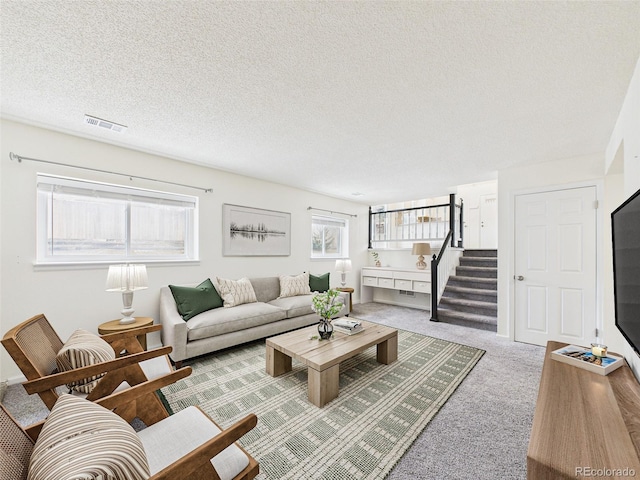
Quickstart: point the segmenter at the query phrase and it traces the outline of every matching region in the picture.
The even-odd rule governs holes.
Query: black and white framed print
[[[227,204],[223,204],[223,256],[289,256],[291,248],[291,213]]]

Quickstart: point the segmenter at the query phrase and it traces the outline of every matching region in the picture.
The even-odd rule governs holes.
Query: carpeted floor
[[[274,378],[265,372],[265,341],[261,340],[186,362],[193,370],[192,375],[161,390],[174,413],[191,405],[197,405],[223,427],[228,427],[251,412],[258,417],[258,426],[239,441],[260,463],[260,474],[256,480],[279,479],[366,480],[384,478],[420,433],[483,356],[483,350],[399,329],[398,338],[398,359],[386,366],[376,361],[376,348],[371,348],[340,363],[340,395],[320,409],[309,403],[307,367],[294,359],[292,371]]]
[[[391,480],[422,479],[437,480],[465,480],[526,479],[526,454],[545,349],[541,347],[508,341],[491,332],[442,323],[429,322],[428,313],[414,309],[368,303],[354,306],[353,315],[364,320],[370,319],[399,328],[480,348],[486,351],[483,358],[424,430],[388,477]]]
[[[401,329],[476,347],[486,351],[485,355],[427,426],[388,476],[392,480],[453,479],[467,480],[522,479],[526,479],[526,453],[545,348],[503,340],[491,332],[441,323],[429,322],[428,312],[413,309],[373,303],[354,305],[353,317],[385,324]],[[26,426],[47,414],[37,396],[28,397],[19,384],[8,387],[3,403]]]

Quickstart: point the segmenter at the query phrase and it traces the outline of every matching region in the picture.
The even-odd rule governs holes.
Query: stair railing
[[[452,251],[449,247],[451,238],[453,235],[453,230],[449,230],[438,255],[434,254],[431,263],[431,321],[438,321],[438,305],[445,288],[456,258]]]
[[[368,245],[369,249],[377,247],[387,248],[389,244],[396,247],[407,247],[409,243],[424,241],[428,242],[439,241],[445,238],[447,228],[453,231],[453,235],[449,236],[447,242],[453,246],[463,247],[463,198],[456,204],[456,194],[450,194],[448,203],[398,209],[373,211],[369,206],[369,220]]]

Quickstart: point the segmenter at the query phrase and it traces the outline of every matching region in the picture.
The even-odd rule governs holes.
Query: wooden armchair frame
[[[221,480],[209,460],[231,445],[257,425],[257,416],[250,414],[230,427],[193,450],[159,472],[152,475],[148,480]],[[0,454],[11,461],[0,463],[0,478],[15,478],[19,480],[26,479],[29,461],[34,444],[46,420],[24,429],[15,421],[2,405],[0,405],[0,435],[4,441],[0,441]],[[121,392],[99,399],[97,403],[108,409],[117,410],[120,405],[132,402],[137,398],[145,398],[149,394],[164,386],[171,384],[174,381],[167,376],[139,384]],[[248,458],[250,464],[236,476],[233,480],[252,480],[259,472],[259,464],[246,451],[236,444]],[[172,375],[180,374],[182,371],[175,371]]]
[[[255,414],[250,414],[233,425],[219,434],[159,472],[151,476],[148,480],[221,480],[210,460],[238,440],[257,425],[257,418]],[[249,465],[232,480],[252,480],[259,472],[259,463],[244,449],[236,443],[237,447],[248,457]],[[209,420],[217,426],[213,420]]]
[[[172,464],[151,476],[148,480],[221,480],[211,463],[210,460],[238,440],[257,425],[257,418],[255,414],[250,414],[224,430],[205,414],[208,419],[221,430],[221,433]],[[136,398],[142,398],[149,393],[156,390],[162,381],[159,379],[155,381],[149,381],[123,392],[101,399],[97,403],[108,409],[115,410],[123,403],[129,402]],[[250,464],[232,480],[252,480],[259,472],[259,463],[244,449],[236,444],[248,458]]]
[[[56,389],[69,383],[104,373],[97,385],[86,398],[94,402],[110,395],[125,381],[131,386],[146,382],[147,378],[140,366],[140,362],[165,355],[169,371],[171,371],[170,362],[167,356],[172,347],[164,347],[145,352],[136,337],[143,334],[161,329],[160,324],[102,336],[114,349],[118,357],[113,360],[60,373],[53,373],[56,369],[55,356],[64,344],[43,314],[39,314],[18,325],[7,332],[1,342],[28,380],[23,384],[28,394],[37,393],[49,409],[53,407],[59,395]],[[140,418],[147,426],[169,415],[161,401],[153,391],[143,398],[137,398],[128,403],[119,403],[116,413],[129,422],[136,417]],[[191,368],[179,369],[179,376],[172,373],[161,376],[173,379],[172,383],[191,374]],[[128,354],[121,355],[122,351]]]

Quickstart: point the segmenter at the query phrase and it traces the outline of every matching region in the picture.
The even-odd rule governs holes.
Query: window
[[[348,247],[349,242],[348,237],[348,221],[344,219],[326,216],[312,215],[312,243],[311,258],[345,258],[349,256]]]
[[[37,264],[58,263],[152,261],[176,261],[197,260],[198,197],[189,196],[39,174],[37,180],[38,203]]]

